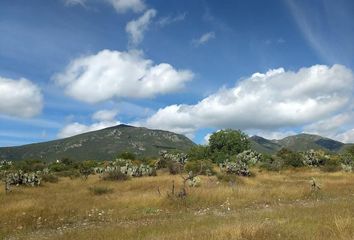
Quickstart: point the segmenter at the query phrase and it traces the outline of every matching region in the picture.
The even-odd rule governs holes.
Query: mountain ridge
[[[38,159],[46,161],[52,161],[66,157],[78,160],[112,160],[121,152],[129,151],[140,157],[157,157],[160,150],[168,150],[187,151],[196,144],[186,136],[168,131],[156,129],[150,129],[143,127],[136,127],[124,124],[118,125],[95,131],[89,132],[66,138],[43,142],[11,147],[0,147],[0,159],[13,160]],[[340,153],[353,144],[347,144],[328,138],[318,135],[303,133],[287,137],[278,140],[272,139],[272,140],[256,135],[250,137],[251,149],[261,153],[273,154],[283,148],[295,151],[322,150],[328,152]]]
[[[183,135],[178,134],[167,131],[144,128],[122,124],[103,129],[85,133],[70,137],[46,142],[36,143],[12,147],[0,147],[0,159],[14,160],[35,159],[41,159],[47,161],[53,161],[61,158],[68,157],[77,160],[113,160],[119,153],[127,151],[131,152],[141,157],[157,157],[160,150],[169,150],[186,151],[196,144]]]
[[[251,137],[250,138],[252,149],[257,151],[261,153],[267,153],[272,154],[278,151],[282,148],[286,148],[293,151],[307,151],[311,149],[337,153],[342,152],[349,146],[353,145],[344,143],[325,137],[319,135],[304,133],[294,135],[285,137],[281,139],[277,140],[270,140],[256,135]]]

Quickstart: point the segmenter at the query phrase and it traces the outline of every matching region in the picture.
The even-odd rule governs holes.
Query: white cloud
[[[175,16],[169,16],[160,18],[157,22],[157,24],[161,26],[161,27],[165,27],[166,26],[174,23],[177,22],[185,20],[187,13],[185,12],[180,14],[179,14]]]
[[[113,121],[116,116],[118,112],[119,111],[112,109],[114,110],[103,110],[97,111],[97,112],[93,114],[92,119],[98,121]]]
[[[204,140],[203,144],[209,144],[209,140],[212,134],[213,133],[209,133],[205,135],[203,139]]]
[[[76,59],[70,63],[64,72],[57,74],[53,77],[56,83],[65,88],[66,94],[79,100],[90,103],[95,103],[115,98],[150,98],[160,94],[164,94],[178,91],[184,88],[185,83],[193,78],[193,73],[188,70],[177,70],[169,64],[165,63],[154,65],[152,60],[145,59],[142,53],[138,51],[121,52],[117,51],[103,50],[96,54]]]
[[[196,46],[198,46],[202,45],[215,38],[216,37],[214,32],[209,32],[204,34],[203,34],[200,38],[192,40],[192,44]]]
[[[146,6],[143,0],[105,0],[108,2],[113,6],[118,13],[124,13],[130,10],[134,11],[135,12],[139,12],[143,11],[146,7]]]
[[[337,135],[335,138],[336,140],[346,143],[354,143],[354,128],[350,129]]]
[[[129,35],[130,39],[130,43],[134,46],[138,44],[143,40],[145,31],[147,31],[148,28],[152,20],[156,15],[157,13],[155,9],[148,9],[142,16],[135,20],[130,21],[126,26],[126,31]]]
[[[101,2],[106,2],[106,3],[111,5],[116,11],[116,12],[120,14],[123,13],[130,11],[137,12],[135,13],[143,11],[146,7],[146,6],[143,0],[104,0]],[[83,7],[87,7],[89,1],[90,2],[95,2],[92,0],[63,0],[64,4],[67,6],[74,6],[79,5]]]
[[[58,134],[59,139],[60,138],[65,138],[92,131],[100,130],[106,128],[114,126],[121,124],[120,122],[115,120],[116,114],[117,116],[117,111],[115,110],[102,110],[93,114],[92,119],[97,122],[95,122],[89,125],[83,124],[77,122],[71,123],[62,128]]]
[[[255,131],[247,131],[247,133],[250,137],[251,136],[255,135],[260,136],[267,139],[273,140],[277,140],[282,139],[289,136],[295,135],[298,134],[294,131],[280,131],[262,130],[257,130]]]
[[[350,108],[345,112],[341,113],[308,125],[304,127],[304,132],[316,134],[324,136],[343,142],[348,143],[354,143],[354,123],[353,121],[354,117],[354,113]]]
[[[37,115],[41,112],[43,105],[43,100],[40,88],[30,81],[23,78],[16,80],[0,77],[0,114],[11,116],[27,118],[32,117]]]
[[[174,130],[177,132],[190,134],[201,128],[232,128],[246,130],[271,130],[289,127],[300,127],[332,116],[339,111],[346,110],[352,100],[354,77],[351,70],[341,65],[334,65],[330,67],[322,65],[317,65],[307,68],[301,68],[298,72],[286,71],[281,68],[262,73],[256,73],[248,78],[241,80],[232,88],[224,88],[193,105],[171,105],[160,109],[153,115],[139,124],[149,127]]]

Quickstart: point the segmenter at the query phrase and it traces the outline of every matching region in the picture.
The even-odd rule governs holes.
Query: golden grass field
[[[184,199],[180,199],[167,197],[167,192],[171,190],[172,180],[176,182],[176,191],[182,182],[180,175],[172,176],[160,171],[157,177],[135,178],[125,182],[109,182],[100,180],[98,176],[90,176],[88,180],[63,178],[56,184],[46,183],[39,188],[21,187],[13,187],[12,192],[6,195],[2,184],[0,194],[0,238],[5,239],[166,239],[305,239],[354,239],[354,174],[346,173],[324,173],[317,170],[302,169],[295,171],[285,171],[278,173],[254,170],[256,177],[244,178],[234,184],[219,182],[216,177],[202,177],[202,185],[198,188],[188,188],[188,196]],[[88,189],[93,186],[103,186],[114,189],[112,193],[101,195],[95,195]],[[314,176],[322,188],[318,191],[311,191],[310,178]]]

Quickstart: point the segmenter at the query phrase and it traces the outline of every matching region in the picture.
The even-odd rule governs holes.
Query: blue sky
[[[0,0],[0,146],[9,146],[56,139],[121,123],[175,131],[186,135],[199,143],[203,143],[206,135],[220,128],[233,128],[271,138],[278,138],[301,132],[318,134],[347,142],[354,142],[353,100],[354,34],[354,1],[306,0],[237,1],[185,0],[173,1],[141,0],[30,0]]]

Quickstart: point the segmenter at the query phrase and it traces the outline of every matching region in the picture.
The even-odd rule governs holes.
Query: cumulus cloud
[[[58,134],[59,139],[60,138],[65,138],[92,131],[100,130],[108,127],[115,126],[120,124],[120,122],[115,120],[117,114],[117,110],[102,110],[97,112],[92,115],[92,120],[97,121],[89,125],[83,124],[77,122],[71,123],[62,128]]]
[[[143,39],[144,38],[144,34],[147,30],[152,20],[156,15],[157,13],[155,9],[148,9],[142,16],[135,20],[133,20],[127,23],[126,27],[126,31],[129,35],[131,45],[135,46],[140,43]]]
[[[185,20],[187,13],[185,12],[180,14],[179,14],[175,16],[169,16],[160,18],[157,22],[157,24],[161,26],[162,27],[164,27],[171,24]]]
[[[97,112],[93,114],[92,119],[98,121],[113,121],[116,116],[118,112],[119,111],[112,109],[114,110],[103,110],[97,111]]]
[[[178,91],[183,89],[184,85],[193,78],[193,73],[188,70],[177,70],[168,63],[162,63],[154,65],[152,60],[145,59],[142,53],[138,51],[121,52],[117,51],[103,50],[96,54],[76,59],[69,64],[64,72],[56,74],[53,78],[58,85],[64,87],[66,94],[76,99],[90,103],[95,103],[115,98],[150,98],[160,94],[164,94]]]
[[[160,109],[150,117],[139,123],[145,126],[166,129],[170,129],[183,134],[190,134],[201,128],[233,128],[245,130],[271,130],[290,127],[300,127],[329,117],[347,108],[352,100],[354,77],[351,70],[341,65],[326,66],[322,65],[317,65],[307,68],[302,68],[296,72],[286,71],[282,68],[271,70],[265,73],[255,73],[246,79],[238,81],[235,87],[222,89],[215,93],[203,99],[195,105],[171,105]]]
[[[43,100],[40,88],[29,80],[23,78],[16,80],[0,77],[0,113],[5,115],[18,117],[29,118],[37,115],[41,112],[43,105]]]
[[[196,39],[194,39],[192,40],[192,44],[195,46],[199,46],[204,44],[215,38],[216,36],[214,32],[210,32],[203,34],[200,38]]]
[[[349,143],[354,143],[354,122],[352,121],[354,118],[354,111],[349,108],[347,111],[330,117],[326,119],[321,120],[305,126],[304,128],[304,132],[316,134],[328,137],[342,142]]]

